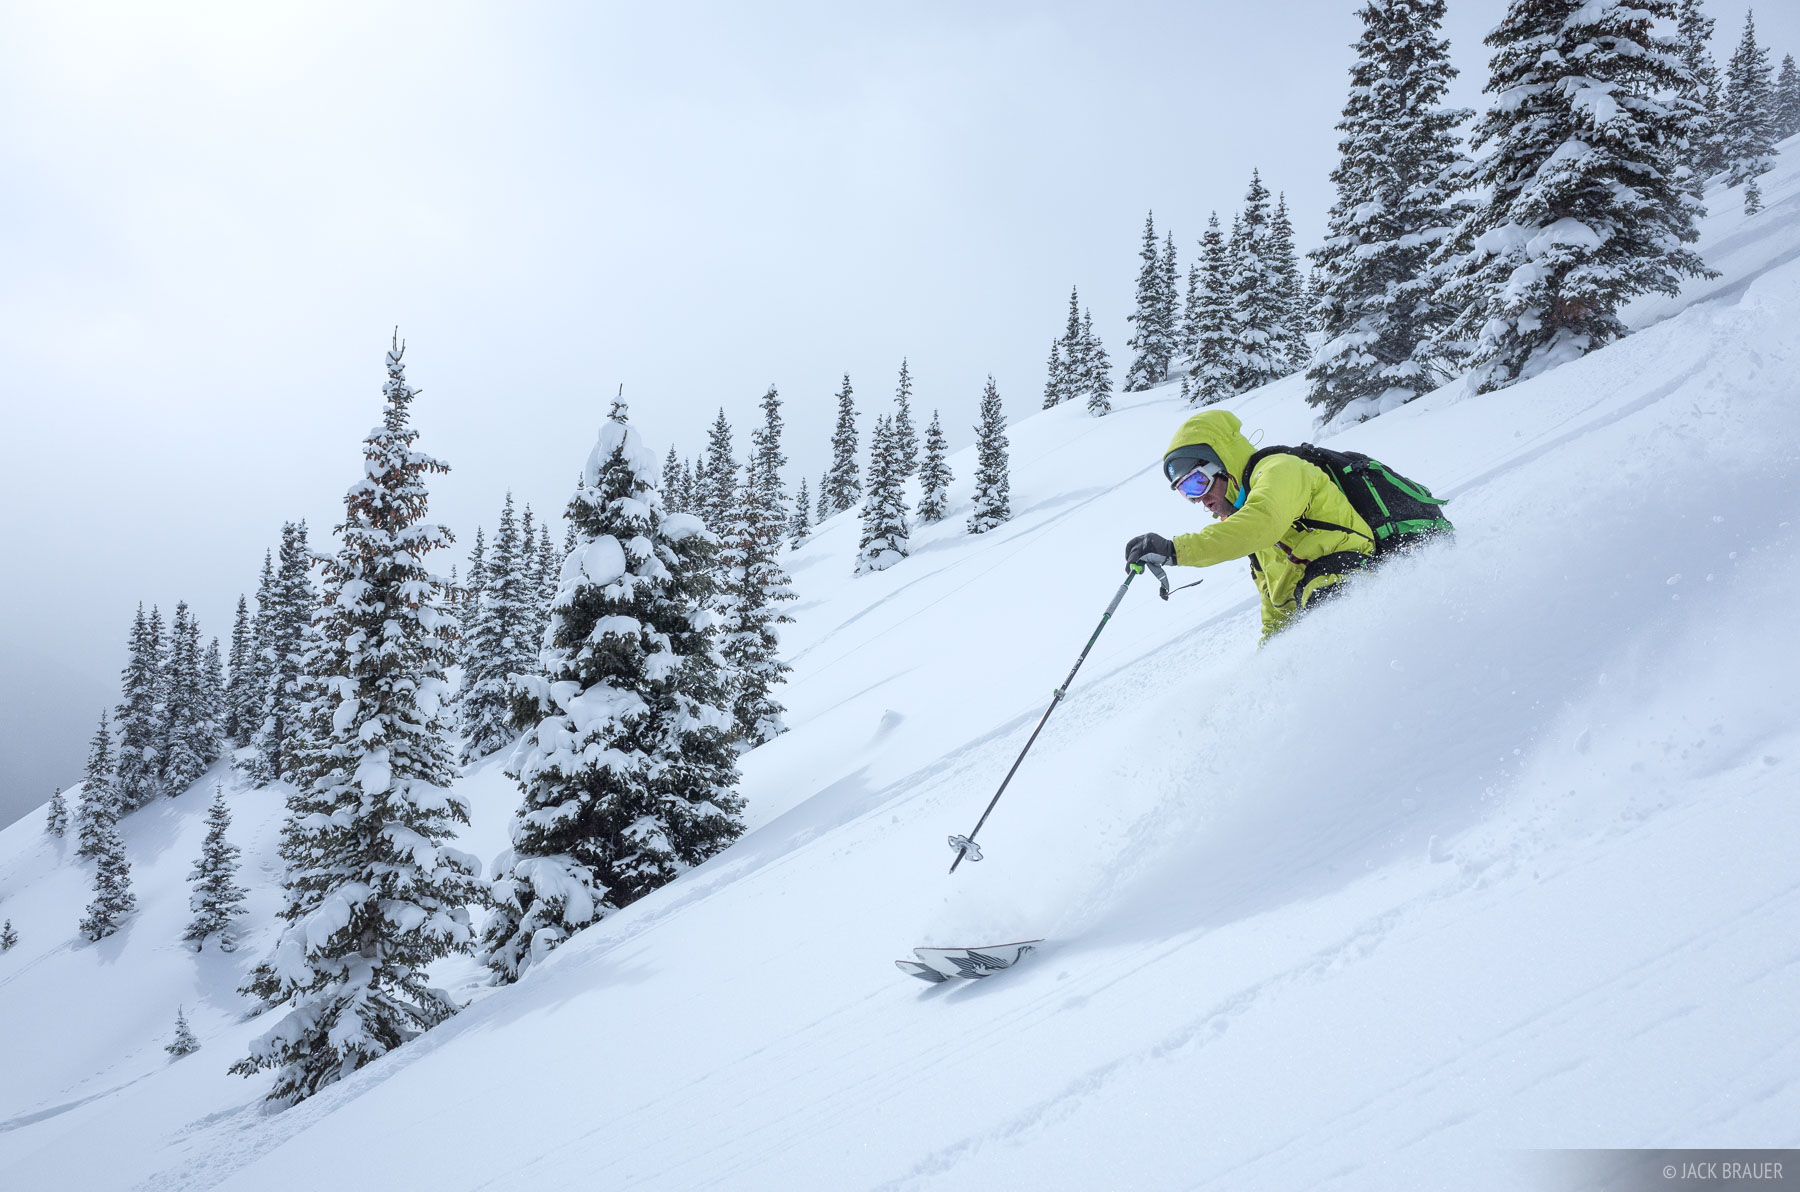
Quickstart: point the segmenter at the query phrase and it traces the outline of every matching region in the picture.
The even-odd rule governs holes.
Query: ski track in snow
[[[72,939],[87,873],[29,817],[0,833],[0,898],[22,939],[0,962],[0,1018],[87,1028],[14,1033],[0,1099],[0,1182],[9,1187],[301,1189],[352,1155],[363,1183],[444,1188],[1517,1188],[1516,1147],[1800,1145],[1800,886],[1791,681],[1800,645],[1776,623],[1799,579],[1800,425],[1791,406],[1800,300],[1800,169],[1783,158],[1753,219],[1715,192],[1702,246],[1723,276],[1628,311],[1641,334],[1502,394],[1471,398],[1455,385],[1338,436],[1453,496],[1459,543],[1395,565],[1260,651],[1248,578],[1233,564],[1164,605],[1136,583],[986,827],[987,859],[947,878],[946,833],[968,830],[1021,747],[1120,577],[1119,542],[1147,526],[1183,530],[1154,462],[1182,415],[1171,387],[1123,398],[1104,421],[1063,407],[1012,424],[1015,519],[985,536],[963,534],[973,455],[959,455],[949,517],[914,534],[915,555],[886,573],[850,579],[856,514],[830,518],[790,561],[804,599],[788,632],[790,733],[744,759],[751,831],[722,856],[574,939],[510,989],[489,989],[467,959],[446,961],[440,979],[474,1003],[459,1016],[294,1109],[264,1109],[266,1077],[245,1081],[222,1072],[271,1021],[247,1018],[234,989],[270,944],[282,789],[230,792],[254,923],[236,954],[196,956],[176,944],[213,775],[123,822],[141,910],[98,947]],[[1049,941],[1001,977],[922,987],[891,967],[911,946],[999,935]],[[477,814],[462,844],[491,860],[517,798],[496,757],[462,780]],[[1292,377],[1227,404],[1270,443],[1311,437]],[[205,1045],[179,1062],[160,1054],[179,1002]],[[1691,501],[1675,489],[1677,465],[1707,477]]]

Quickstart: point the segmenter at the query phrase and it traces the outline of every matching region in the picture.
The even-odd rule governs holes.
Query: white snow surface
[[[353,1169],[358,1186],[439,1189],[1515,1188],[1532,1147],[1800,1146],[1800,723],[1791,694],[1800,641],[1791,621],[1800,502],[1800,179],[1791,142],[1755,218],[1719,190],[1701,247],[1722,277],[1633,308],[1631,338],[1503,392],[1471,398],[1456,384],[1328,439],[1375,455],[1454,499],[1457,545],[1394,565],[1258,651],[1254,595],[1242,564],[1173,575],[1206,582],[1163,603],[1136,582],[980,837],[987,859],[948,876],[947,835],[969,831],[1120,581],[1125,538],[1202,524],[1160,481],[1156,462],[1185,410],[1171,387],[1121,397],[1103,420],[1069,404],[1010,425],[1014,518],[990,534],[965,535],[973,452],[962,453],[947,519],[915,530],[909,559],[855,579],[856,515],[830,518],[795,555],[786,734],[742,759],[751,829],[716,860],[568,942],[513,987],[493,989],[465,958],[439,965],[433,980],[474,1003],[453,1020],[292,1110],[265,1109],[267,1079],[224,1072],[268,1026],[233,991],[274,940],[282,788],[236,790],[225,767],[122,821],[140,911],[98,945],[78,937],[90,870],[31,815],[0,833],[0,909],[21,937],[0,963],[0,1187],[312,1190]],[[237,953],[191,953],[179,942],[212,783],[226,781],[251,912]],[[893,968],[911,947],[1036,938],[1048,943],[999,978],[927,987]],[[475,821],[457,844],[491,862],[518,800],[495,755],[460,780]],[[1227,405],[1269,444],[1313,436],[1295,376]],[[179,1003],[205,1049],[177,1060],[165,1055]]]

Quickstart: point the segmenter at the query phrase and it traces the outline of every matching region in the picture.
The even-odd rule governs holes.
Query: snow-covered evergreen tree
[[[720,572],[722,583],[717,631],[720,652],[726,666],[736,742],[743,751],[764,744],[787,729],[781,717],[785,710],[772,693],[791,669],[778,658],[779,633],[775,626],[792,620],[778,610],[778,603],[794,599],[788,576],[778,561],[784,527],[780,505],[774,504],[760,474],[763,456],[753,457],[736,505],[737,513],[722,544]]]
[[[1140,252],[1140,269],[1137,282],[1134,311],[1128,320],[1134,324],[1134,333],[1127,343],[1134,353],[1122,387],[1127,393],[1147,390],[1165,379],[1174,348],[1171,337],[1174,326],[1169,304],[1173,294],[1172,253],[1160,254],[1152,211],[1147,217]]]
[[[465,702],[470,682],[469,673],[473,660],[472,654],[479,639],[480,612],[487,582],[487,550],[485,528],[477,525],[474,543],[468,558],[468,575],[463,581],[461,607],[459,618],[459,642],[458,663],[463,669],[462,689],[458,697],[459,723],[463,723],[462,706]],[[466,736],[466,722],[462,728]]]
[[[247,600],[240,593],[231,636],[228,660],[229,672],[224,695],[225,714],[222,729],[230,748],[239,748],[246,744],[254,715],[254,687],[252,674],[254,646]]]
[[[45,829],[49,835],[60,838],[66,835],[69,822],[69,813],[67,803],[60,786],[54,789],[52,798],[48,803]]]
[[[98,727],[90,742],[80,800],[75,815],[78,845],[76,856],[87,859],[96,859],[100,855],[103,837],[121,813],[121,802],[116,785],[112,740],[106,711],[102,711]]]
[[[1703,0],[1679,0],[1676,37],[1685,74],[1675,90],[1683,104],[1686,143],[1679,152],[1680,161],[1688,168],[1687,187],[1694,196],[1701,197],[1706,179],[1724,169],[1724,93],[1722,80],[1709,47],[1715,21],[1703,11]]]
[[[892,430],[897,463],[902,479],[910,477],[916,472],[918,464],[919,440],[912,416],[910,402],[912,390],[912,383],[907,360],[903,358],[898,382],[892,426]]]
[[[509,760],[508,774],[519,781],[524,800],[512,823],[512,848],[498,859],[491,892],[496,911],[483,932],[484,958],[498,980],[510,981],[573,933],[650,892],[719,851],[742,831],[725,669],[712,637],[716,541],[696,516],[664,513],[655,485],[655,461],[617,403],[589,457],[583,484],[568,509],[579,539],[567,565],[538,671],[516,688],[516,716],[529,727]]]
[[[845,374],[842,387],[837,396],[838,406],[837,420],[831,443],[832,461],[820,488],[821,509],[833,514],[849,509],[861,498],[862,489],[857,458],[858,439],[853,392],[849,376]]]
[[[205,674],[205,661],[199,646],[199,628],[185,601],[179,602],[172,619],[165,686],[164,742],[161,752],[161,787],[171,798],[183,793],[203,772],[220,751]]]
[[[387,354],[384,420],[365,438],[363,476],[348,491],[339,551],[326,565],[326,594],[318,616],[336,663],[326,681],[337,702],[327,739],[313,743],[323,756],[309,761],[306,797],[312,813],[294,824],[307,860],[286,876],[291,892],[285,927],[266,970],[274,976],[276,998],[291,1008],[281,1022],[254,1041],[233,1072],[277,1069],[270,1100],[301,1100],[388,1052],[456,1011],[450,996],[425,984],[427,965],[442,956],[467,949],[472,940],[466,904],[482,897],[476,860],[445,846],[456,825],[469,823],[467,803],[456,791],[443,714],[455,624],[441,600],[442,582],[425,568],[428,553],[453,541],[447,529],[427,522],[426,476],[448,468],[417,449],[408,411],[415,392],[405,379],[402,346],[396,340]]]
[[[215,795],[207,814],[207,830],[200,855],[187,878],[191,884],[190,909],[195,914],[183,936],[199,952],[209,937],[216,935],[220,952],[232,952],[236,946],[234,920],[245,913],[241,903],[248,893],[247,889],[234,885],[240,850],[225,837],[231,821],[222,786],[215,786]]]
[[[202,655],[200,680],[203,721],[198,733],[199,748],[208,765],[226,753],[228,746],[224,726],[228,713],[224,665],[219,640],[216,636],[209,639],[209,643]]]
[[[9,917],[0,928],[0,952],[10,951],[18,943],[18,935]]]
[[[483,588],[464,634],[465,670],[459,708],[459,726],[463,739],[460,760],[467,763],[484,757],[512,741],[510,676],[534,669],[538,643],[534,634],[536,617],[535,546],[527,548],[515,512],[512,494],[508,491],[490,547],[483,563]]]
[[[121,811],[131,811],[155,798],[161,766],[161,749],[166,735],[163,724],[163,653],[160,614],[153,610],[147,618],[140,603],[134,619],[128,647],[128,659],[122,673],[122,691],[114,722],[118,737],[117,788]]]
[[[1429,259],[1467,206],[1456,199],[1471,168],[1457,141],[1456,128],[1470,113],[1440,106],[1454,74],[1447,41],[1439,36],[1445,0],[1382,0],[1364,4],[1359,13],[1363,26],[1351,72],[1350,94],[1340,120],[1339,162],[1331,175],[1336,191],[1324,243],[1313,255],[1319,277],[1314,305],[1325,341],[1307,374],[1311,387],[1307,399],[1330,419],[1354,402],[1409,401],[1438,385],[1447,372],[1436,352],[1437,337],[1456,312],[1436,300]]]
[[[1305,335],[1304,289],[1295,246],[1294,232],[1285,200],[1285,192],[1277,194],[1277,204],[1271,221],[1270,256],[1274,264],[1280,303],[1283,311],[1276,342],[1285,358],[1285,369],[1290,372],[1306,367],[1308,352]]]
[[[1234,230],[1232,292],[1232,320],[1235,338],[1233,357],[1236,390],[1241,392],[1266,384],[1286,374],[1288,367],[1286,329],[1289,313],[1282,277],[1283,267],[1277,258],[1268,191],[1255,170],[1245,197],[1245,207]]]
[[[1728,186],[1745,186],[1744,211],[1749,215],[1761,209],[1761,193],[1756,178],[1773,168],[1775,110],[1768,50],[1756,42],[1753,11],[1746,14],[1744,29],[1738,48],[1726,67],[1727,86],[1723,127],[1723,166]]]
[[[939,412],[934,408],[931,420],[924,435],[922,460],[919,474],[921,491],[918,513],[923,523],[933,523],[943,520],[948,510],[948,487],[952,477],[947,461],[947,444],[941,429]]]
[[[862,528],[854,570],[857,575],[884,570],[906,557],[909,552],[907,513],[890,418],[883,416],[877,418],[872,436],[869,475],[861,516]]]
[[[1800,133],[1800,71],[1792,54],[1783,57],[1779,73],[1775,81],[1773,100],[1773,139],[1778,142]]]
[[[664,460],[661,481],[661,489],[670,512],[683,512],[682,503],[685,493],[685,480],[683,472],[683,462],[679,457],[675,447],[672,443]]]
[[[1172,232],[1167,231],[1159,264],[1159,278],[1160,300],[1158,315],[1160,349],[1162,353],[1161,370],[1164,379],[1168,377],[1171,362],[1179,351],[1182,319],[1178,281],[1177,250]]]
[[[1042,409],[1049,409],[1061,403],[1063,397],[1065,366],[1061,352],[1061,340],[1053,340],[1051,346],[1046,367],[1046,382]]]
[[[263,683],[259,712],[260,723],[252,735],[253,756],[248,774],[259,786],[282,778],[293,765],[294,750],[299,743],[295,735],[303,719],[305,694],[301,683],[308,628],[318,599],[310,574],[312,559],[307,542],[308,531],[305,521],[284,523],[270,595],[270,604],[260,644]]]
[[[537,563],[535,572],[534,613],[528,646],[526,664],[535,669],[537,655],[548,627],[549,618],[559,581],[561,562],[564,554],[558,552],[550,537],[547,518],[540,526],[536,554]]]
[[[1191,262],[1187,275],[1185,299],[1178,338],[1178,354],[1188,361],[1190,373],[1199,348],[1200,322],[1204,291],[1203,274],[1199,261]]]
[[[699,492],[696,510],[716,535],[729,521],[738,483],[738,465],[734,455],[732,430],[722,407],[708,433],[708,448],[703,470],[697,482]]]
[[[1195,331],[1195,345],[1189,375],[1192,382],[1188,400],[1201,405],[1210,405],[1236,393],[1235,330],[1233,319],[1232,275],[1228,246],[1215,211],[1209,215],[1208,225],[1201,242],[1199,307],[1192,312]]]
[[[1011,518],[1008,442],[1006,423],[995,382],[989,375],[980,405],[980,420],[976,427],[977,464],[971,515],[967,522],[968,533],[976,534],[987,532]]]
[[[1704,262],[1685,246],[1697,238],[1698,203],[1684,188],[1677,154],[1686,131],[1685,112],[1672,94],[1684,75],[1675,42],[1655,32],[1654,21],[1674,14],[1669,0],[1512,0],[1505,18],[1485,39],[1495,50],[1486,89],[1496,100],[1474,127],[1474,147],[1490,146],[1476,169],[1486,195],[1445,246],[1454,267],[1441,299],[1460,312],[1446,336],[1471,353],[1470,383],[1478,392],[1502,388],[1605,345],[1627,332],[1617,311],[1632,296],[1648,292],[1675,294],[1681,277],[1705,275]]]
[[[93,901],[89,904],[79,929],[90,941],[97,941],[114,933],[124,919],[135,909],[136,899],[130,888],[130,868],[118,830],[116,817],[96,816],[92,855],[96,863]]]
[[[171,1043],[163,1049],[177,1059],[199,1050],[201,1045],[192,1032],[186,1020],[183,1007],[178,1007],[174,1038]]]
[[[794,509],[788,524],[789,549],[797,549],[807,541],[811,533],[810,510],[810,496],[803,476],[795,502]]]
[[[1111,411],[1111,367],[1109,355],[1092,327],[1091,312],[1084,311],[1081,324],[1080,337],[1083,365],[1080,383],[1088,411],[1093,416],[1103,416]]]
[[[781,477],[781,470],[788,462],[780,444],[785,423],[781,413],[781,400],[776,386],[770,385],[760,402],[764,415],[763,425],[751,433],[752,446],[749,463],[757,475],[757,491],[764,507],[763,517],[773,517],[778,527],[786,521],[786,492]],[[777,542],[781,532],[777,529]]]

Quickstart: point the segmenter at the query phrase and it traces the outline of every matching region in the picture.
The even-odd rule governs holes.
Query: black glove
[[[1154,533],[1147,533],[1131,539],[1126,546],[1126,565],[1144,564],[1171,565],[1175,563],[1175,545],[1167,538]]]

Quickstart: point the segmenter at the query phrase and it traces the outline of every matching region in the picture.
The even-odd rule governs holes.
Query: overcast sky
[[[1176,233],[1183,275],[1210,209],[1228,222],[1254,167],[1289,200],[1302,247],[1321,234],[1355,21],[1353,0],[1075,4],[80,4],[0,4],[0,824],[77,779],[97,714],[113,704],[134,606],[190,601],[206,634],[228,638],[232,612],[286,519],[307,518],[321,550],[360,465],[360,437],[379,419],[383,350],[396,323],[406,343],[421,445],[454,468],[433,482],[433,515],[458,533],[461,564],[478,522],[491,526],[506,490],[541,511],[559,512],[617,386],[651,445],[694,454],[720,406],[744,441],[769,383],[785,398],[790,486],[822,471],[839,378],[851,374],[866,427],[909,357],[921,423],[938,407],[953,448],[969,443],[982,383],[991,371],[1012,417],[1037,408],[1045,356],[1077,284],[1121,374],[1144,213]],[[1447,32],[1462,71],[1456,102],[1477,107],[1498,0],[1452,0]],[[1757,18],[1775,57],[1800,47],[1800,4],[1767,5]],[[1711,0],[1721,61],[1737,42],[1745,4]]]

